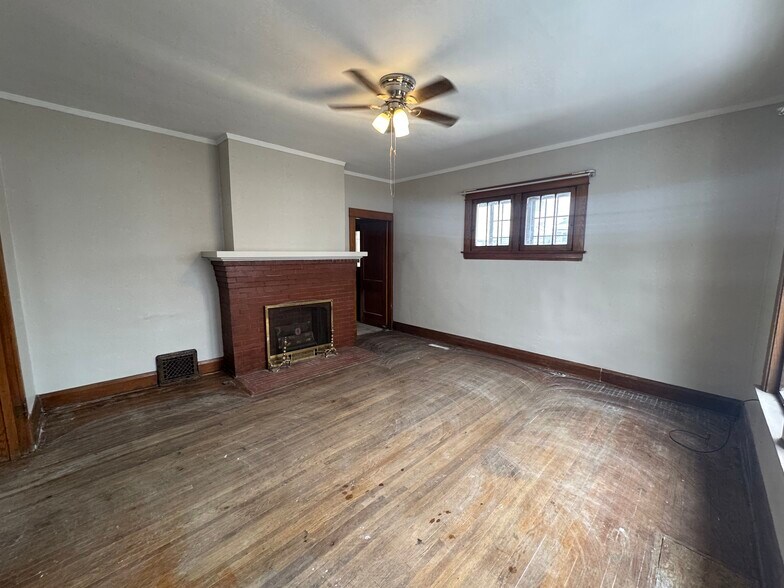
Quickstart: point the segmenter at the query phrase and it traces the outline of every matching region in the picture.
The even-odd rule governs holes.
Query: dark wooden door
[[[391,271],[390,255],[391,223],[385,220],[367,219],[357,219],[356,226],[360,234],[361,249],[369,254],[361,260],[358,276],[359,310],[359,322],[380,327],[391,327],[390,297]]]

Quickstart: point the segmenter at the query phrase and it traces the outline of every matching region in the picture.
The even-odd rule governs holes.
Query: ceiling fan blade
[[[417,100],[417,103],[421,103],[444,94],[456,91],[455,87],[450,80],[440,76],[439,78],[420,88],[415,89],[413,93],[414,98]]]
[[[359,84],[363,86],[376,95],[384,94],[383,90],[374,82],[369,79],[365,73],[360,70],[354,69],[349,69],[344,72],[345,74],[350,76]]]
[[[334,110],[359,110],[376,109],[380,107],[373,105],[361,105],[339,104],[330,104],[329,107]]]
[[[415,108],[413,112],[415,113],[418,118],[439,124],[446,127],[452,127],[459,119],[457,117],[436,111],[424,108]]]

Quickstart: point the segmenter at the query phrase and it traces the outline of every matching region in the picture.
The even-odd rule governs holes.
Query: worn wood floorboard
[[[431,348],[421,339],[388,331],[361,336],[359,345],[379,354],[374,361],[251,399],[223,376],[208,376],[199,381],[45,415],[43,447],[29,459],[0,466],[0,585],[81,586],[655,586],[665,580],[699,587],[713,577],[740,578],[752,585],[758,576],[748,502],[734,433],[723,450],[701,455],[672,443],[667,432],[682,428],[711,438],[707,441],[687,436],[678,438],[704,450],[721,444],[732,424],[721,415],[466,350]],[[662,557],[662,546],[677,545]],[[712,569],[697,569],[707,560]]]

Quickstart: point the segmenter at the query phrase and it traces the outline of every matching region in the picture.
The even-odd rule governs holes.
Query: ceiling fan
[[[451,127],[458,121],[458,117],[421,107],[420,103],[457,90],[448,79],[441,77],[416,90],[416,81],[411,75],[400,73],[392,73],[382,76],[377,84],[371,81],[365,73],[356,69],[350,69],[344,72],[360,85],[369,90],[379,99],[383,101],[383,105],[373,104],[362,105],[340,104],[329,104],[330,108],[337,110],[381,110],[371,125],[380,133],[392,133],[397,137],[406,137],[409,133],[409,115],[447,127]]]

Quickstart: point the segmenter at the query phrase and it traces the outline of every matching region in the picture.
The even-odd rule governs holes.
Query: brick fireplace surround
[[[311,259],[236,261],[211,258],[219,290],[225,368],[235,376],[266,368],[265,306],[290,302],[331,299],[333,304],[334,345],[338,347],[354,345],[356,337],[355,302],[356,259]]]

